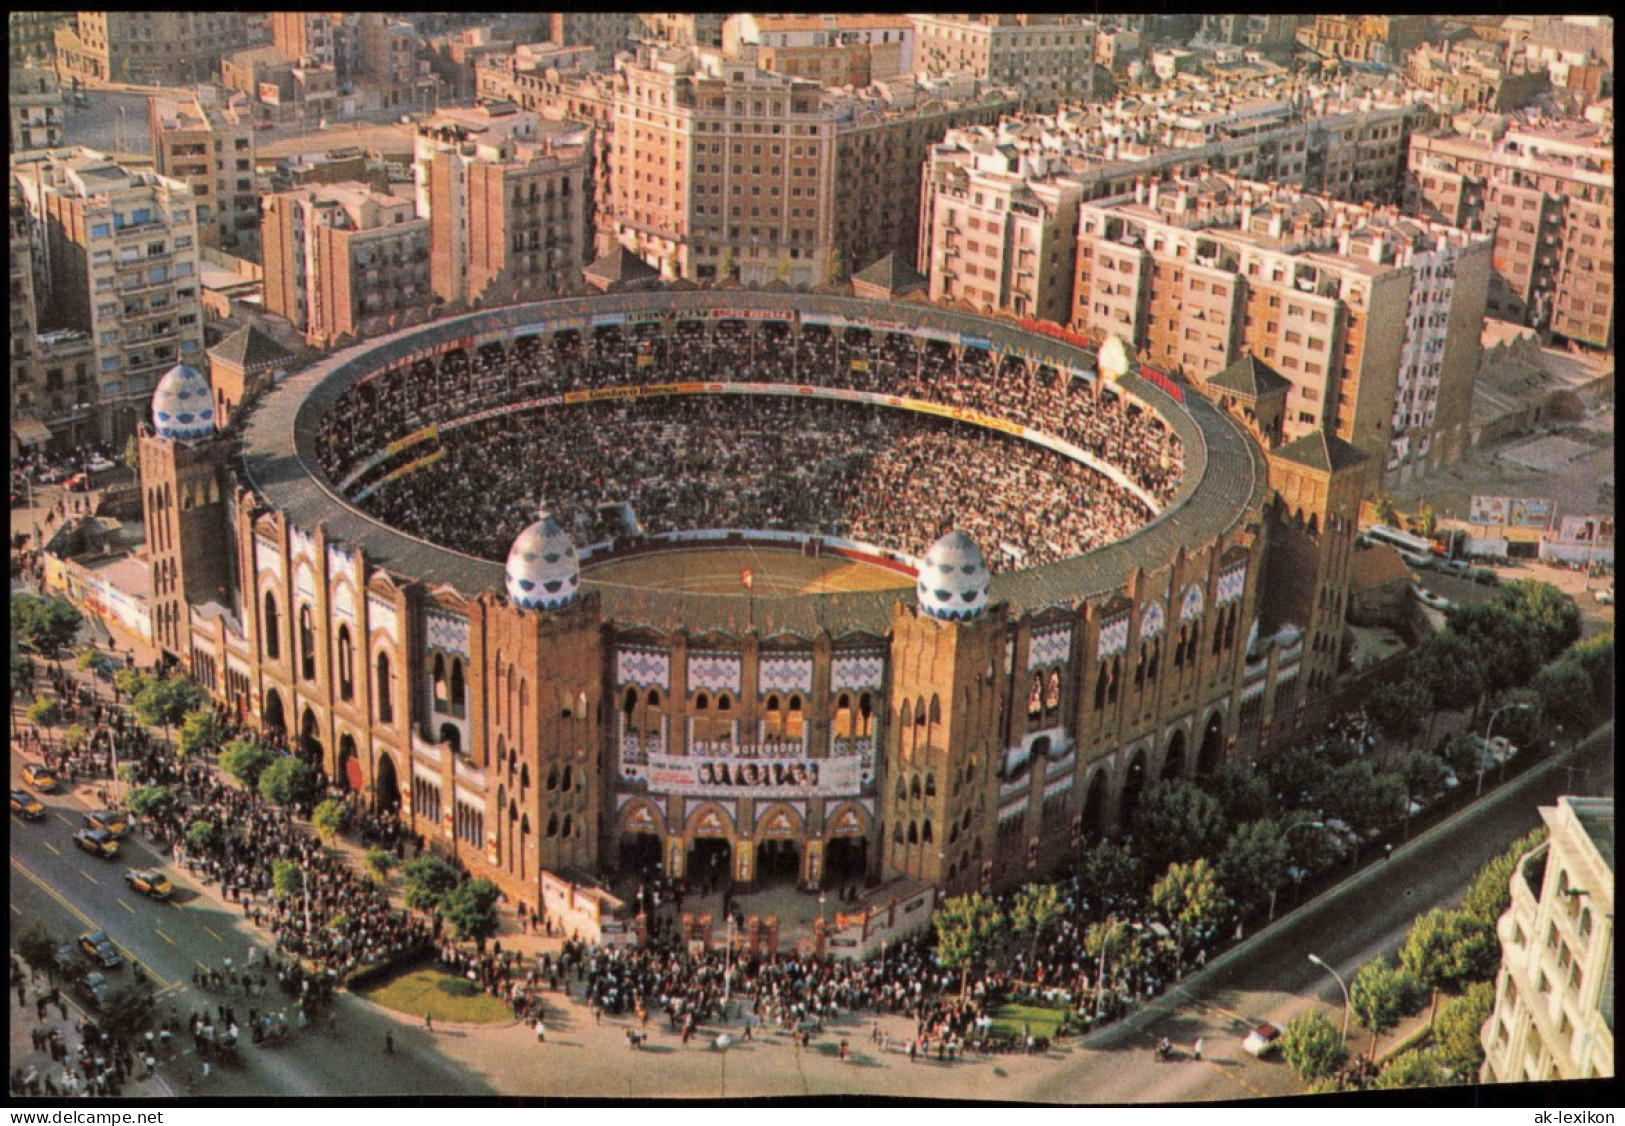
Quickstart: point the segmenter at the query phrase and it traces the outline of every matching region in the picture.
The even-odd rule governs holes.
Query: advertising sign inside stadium
[[[1609,547],[1614,544],[1614,520],[1612,516],[1592,514],[1561,517],[1556,542],[1563,545]]]
[[[1513,498],[1510,513],[1510,523],[1516,526],[1543,529],[1549,527],[1553,513],[1552,502],[1547,498]]]
[[[1510,498],[1502,496],[1473,495],[1471,498],[1468,519],[1469,523],[1498,525],[1507,523],[1511,502]]]

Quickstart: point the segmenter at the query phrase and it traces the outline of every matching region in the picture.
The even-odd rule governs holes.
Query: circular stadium
[[[193,617],[193,647],[250,653],[248,709],[291,735],[336,778],[409,816],[471,868],[531,904],[543,871],[725,873],[735,882],[918,879],[947,888],[1000,884],[1122,818],[1148,779],[1211,768],[1236,725],[1237,621],[1257,582],[1266,457],[1239,422],[1200,395],[1147,368],[1102,374],[1094,350],[1006,321],[928,307],[788,292],[678,290],[559,300],[474,313],[356,345],[280,382],[247,413],[240,454],[247,487],[231,520],[242,577],[241,641]]]

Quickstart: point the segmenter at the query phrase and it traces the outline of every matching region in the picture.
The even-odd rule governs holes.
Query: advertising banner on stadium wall
[[[856,794],[861,790],[860,756],[812,759],[799,754],[793,757],[750,754],[757,747],[741,744],[733,755],[717,757],[650,755],[644,773],[651,793],[681,794],[691,796],[739,797],[759,796],[764,797],[831,796]]]
[[[1511,498],[1504,496],[1472,495],[1470,502],[1468,518],[1469,523],[1484,524],[1505,524],[1511,509]]]
[[[1614,521],[1612,516],[1596,514],[1563,516],[1560,520],[1555,541],[1558,545],[1612,547],[1614,540]]]
[[[1510,507],[1510,523],[1516,526],[1543,529],[1549,527],[1553,513],[1552,502],[1547,498],[1513,498]]]

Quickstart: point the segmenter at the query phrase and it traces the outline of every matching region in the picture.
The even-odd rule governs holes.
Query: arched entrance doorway
[[[1177,730],[1170,740],[1160,777],[1165,780],[1181,779],[1185,776],[1186,738],[1184,730]]]
[[[363,773],[353,737],[346,733],[340,736],[337,778],[340,786],[348,792],[360,792],[364,787]]]
[[[644,831],[624,832],[620,838],[618,858],[620,872],[634,874],[646,879],[653,879],[658,875],[663,859],[662,839],[656,833]]]
[[[322,770],[324,761],[324,748],[319,737],[319,725],[312,709],[308,707],[303,712],[300,726],[299,753],[300,757],[317,770]]]
[[[1134,815],[1143,792],[1146,773],[1144,750],[1136,750],[1132,755],[1125,777],[1120,803],[1119,831],[1128,831],[1132,828]]]
[[[856,883],[867,880],[869,872],[869,848],[867,838],[863,836],[842,836],[831,839],[826,846],[824,856],[825,882],[831,886]]]
[[[376,811],[383,813],[395,813],[400,807],[400,794],[396,770],[390,755],[386,752],[379,756],[374,785],[374,803]]]
[[[685,871],[690,885],[696,887],[703,885],[712,888],[725,885],[731,881],[733,854],[732,844],[724,837],[702,837],[690,842],[685,864]]]
[[[1223,716],[1216,712],[1209,719],[1205,727],[1198,755],[1197,766],[1197,777],[1205,777],[1211,774],[1221,762],[1223,751]]]
[[[267,735],[274,742],[280,745],[286,743],[287,727],[283,704],[278,690],[273,687],[266,689],[262,711],[262,726]]]
[[[762,842],[758,847],[756,856],[758,885],[763,886],[770,883],[795,883],[799,878],[801,870],[801,849],[796,841],[785,839],[770,839]]]
[[[1106,823],[1107,775],[1105,769],[1096,772],[1088,788],[1082,816],[1082,839],[1087,844],[1092,844],[1106,835]]]

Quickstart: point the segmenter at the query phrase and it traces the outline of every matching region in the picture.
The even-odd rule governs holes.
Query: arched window
[[[557,815],[553,815],[549,817],[546,829],[546,836],[551,839],[557,836],[559,825]]]
[[[910,784],[910,793],[912,797],[917,799],[922,796],[921,778],[917,772],[912,776]]]
[[[1061,678],[1058,670],[1052,670],[1048,678],[1046,691],[1045,704],[1046,711],[1053,712],[1058,711],[1061,700]]]
[[[353,700],[354,690],[353,648],[348,624],[341,624],[338,631],[337,642],[338,675],[341,700],[348,701]]]
[[[505,740],[503,736],[499,734],[497,738],[497,767],[500,772],[506,761],[506,749]]]
[[[437,653],[432,664],[432,700],[435,711],[446,711],[448,703],[448,692],[446,662],[443,655]]]
[[[647,707],[654,709],[660,707],[661,703],[661,696],[659,690],[651,688],[648,692],[646,698]]]
[[[268,590],[264,595],[262,628],[265,654],[267,659],[274,660],[280,659],[280,628],[278,608],[274,594]]]
[[[393,722],[393,705],[391,663],[387,653],[379,652],[376,659],[374,694],[377,701],[377,717],[379,722],[387,724]]]
[[[563,821],[560,837],[567,839],[573,835],[573,820],[571,815],[566,814]]]
[[[531,785],[528,767],[528,763],[522,763],[520,770],[520,785],[522,790],[527,789]]]
[[[726,693],[719,693],[717,699],[717,710],[720,712],[727,712],[731,710],[731,697]]]
[[[799,695],[792,694],[789,698],[787,713],[785,721],[785,736],[791,739],[801,739],[803,732],[803,712],[802,701]]]
[[[910,845],[919,843],[919,834],[917,822],[911,820],[909,824],[907,839]]]
[[[925,777],[924,794],[927,798],[936,796],[937,791],[935,782],[934,773],[928,772]]]
[[[451,690],[450,701],[453,713],[459,715],[463,715],[466,705],[466,688],[462,663],[460,659],[454,659],[451,668]]]
[[[694,709],[697,711],[706,711],[709,707],[709,696],[704,692],[700,692],[695,696]]]
[[[1098,711],[1103,710],[1106,700],[1106,694],[1109,676],[1109,668],[1106,662],[1103,660],[1099,662],[1094,698],[1094,708]]]
[[[904,843],[904,831],[901,822],[897,822],[894,826],[893,838],[894,844],[900,845]]]
[[[545,789],[549,792],[553,792],[558,788],[559,780],[558,772],[556,767],[549,769],[545,784]]]
[[[931,818],[927,818],[923,823],[921,835],[921,839],[923,843],[934,843],[934,836]]]
[[[1042,673],[1034,674],[1031,681],[1027,705],[1028,719],[1033,720],[1040,719],[1042,715],[1043,683]]]
[[[299,631],[301,666],[301,675],[305,680],[312,681],[316,679],[316,659],[312,609],[307,603],[300,607],[299,618]]]
[[[567,764],[564,768],[560,788],[562,792],[570,792],[573,788],[573,770],[571,766]]]
[[[638,694],[636,688],[628,688],[623,703],[623,711],[627,721],[630,722],[638,702]]]
[[[858,707],[859,711],[859,721],[858,734],[863,737],[872,734],[873,710],[873,703],[870,693],[865,692],[860,695]]]

